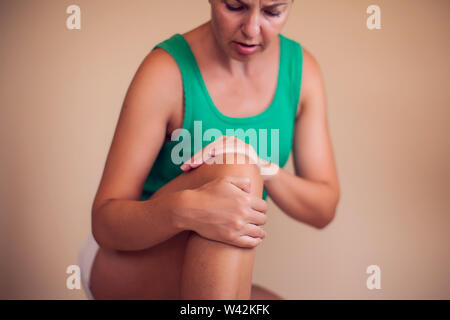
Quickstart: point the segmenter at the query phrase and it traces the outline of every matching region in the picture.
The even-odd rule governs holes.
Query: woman
[[[290,0],[210,0],[212,19],[183,35],[177,34],[157,45],[142,62],[127,92],[101,181],[92,208],[92,235],[81,252],[83,284],[89,296],[98,299],[282,299],[278,295],[251,282],[255,250],[266,234],[262,227],[266,220],[268,194],[284,212],[297,220],[321,229],[332,220],[339,198],[339,187],[327,125],[325,94],[318,64],[311,54],[296,42],[280,34],[294,2]],[[191,143],[198,124],[210,133],[215,131],[215,138],[198,145],[188,143],[182,157],[185,165],[175,160],[181,136]],[[238,133],[224,134],[230,129],[254,130],[259,132],[259,148],[254,139],[247,143]],[[257,164],[250,155],[224,148],[229,140],[257,154]],[[296,175],[282,170],[292,148]],[[221,155],[232,155],[224,164],[210,161]],[[264,155],[262,143],[272,151],[271,158]],[[270,139],[264,139],[265,130],[271,131]],[[268,172],[263,175],[263,168],[277,168]],[[206,133],[199,138],[205,140]]]

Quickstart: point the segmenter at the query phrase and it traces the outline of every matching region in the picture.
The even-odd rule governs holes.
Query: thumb
[[[248,193],[251,193],[251,179],[248,177],[231,176],[227,176],[226,179],[226,181],[234,185],[244,191]]]

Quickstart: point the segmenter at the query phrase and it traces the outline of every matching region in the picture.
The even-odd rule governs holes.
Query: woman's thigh
[[[146,250],[121,252],[100,248],[93,265],[91,276],[91,291],[96,299],[179,299],[179,287],[187,241],[193,232],[188,230],[180,233],[164,242]],[[258,168],[252,164],[235,164],[205,164],[188,172],[184,172],[169,182],[153,194],[151,199],[167,193],[174,192],[186,189],[194,189],[217,177],[225,175],[253,175]]]

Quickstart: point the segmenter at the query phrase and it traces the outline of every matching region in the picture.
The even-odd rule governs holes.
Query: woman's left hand
[[[180,169],[186,172],[198,167],[210,159],[222,154],[229,153],[235,153],[247,155],[250,159],[250,163],[257,164],[265,182],[277,174],[279,169],[278,165],[266,161],[259,157],[252,146],[233,136],[221,136],[200,150],[188,160],[181,165]]]

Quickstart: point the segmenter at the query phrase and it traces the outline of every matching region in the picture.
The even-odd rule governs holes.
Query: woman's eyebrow
[[[281,2],[283,3],[277,3],[265,6],[265,8],[273,8],[278,6],[287,5],[287,3],[285,2]]]
[[[285,2],[277,2],[279,3],[268,4],[270,5],[265,5],[264,8],[272,8],[283,5],[287,5],[289,3]],[[248,6],[249,5],[241,0],[234,0],[236,1],[240,4],[244,6]],[[273,0],[272,2],[274,2]]]

